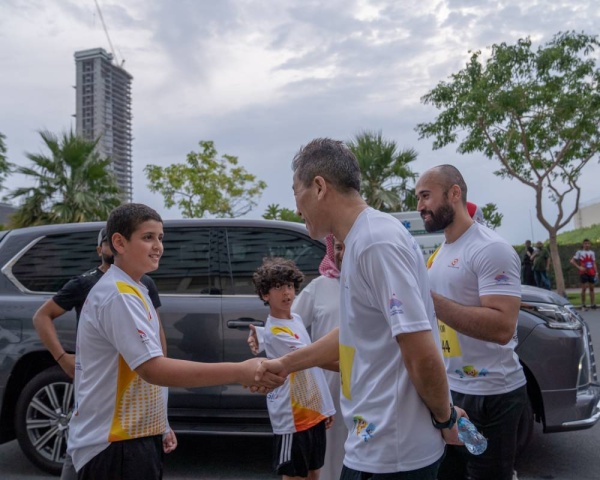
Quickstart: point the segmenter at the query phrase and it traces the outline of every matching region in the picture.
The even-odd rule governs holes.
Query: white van
[[[429,233],[425,230],[424,223],[418,211],[411,211],[409,212],[399,212],[391,213],[391,215],[400,220],[407,229],[415,238],[421,247],[425,262],[433,252],[441,245],[444,240],[444,236],[443,231],[433,233]]]

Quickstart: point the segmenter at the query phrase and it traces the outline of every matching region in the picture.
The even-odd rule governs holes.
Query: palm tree
[[[5,136],[0,132],[0,190],[2,190],[4,181],[7,175],[11,169],[11,165],[8,161],[6,155]]]
[[[9,193],[8,198],[21,198],[21,205],[10,220],[10,226],[14,228],[34,225],[104,220],[108,217],[110,211],[121,203],[120,192],[110,166],[111,162],[110,158],[101,158],[95,149],[98,141],[89,141],[77,136],[73,132],[63,133],[61,138],[47,131],[39,132],[51,155],[26,153],[26,157],[33,163],[29,167],[19,166],[14,171],[29,177],[36,186],[17,188]]]
[[[377,209],[388,212],[397,211],[407,211],[416,209],[416,202],[414,194],[414,183],[418,175],[410,169],[409,163],[415,161],[417,157],[416,151],[412,149],[398,150],[396,142],[383,139],[381,131],[373,132],[365,131],[356,135],[355,139],[346,143],[358,160],[362,176],[361,183],[361,194],[368,204]]]

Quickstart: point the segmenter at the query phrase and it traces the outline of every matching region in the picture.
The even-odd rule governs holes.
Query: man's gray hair
[[[353,190],[360,192],[361,173],[357,159],[350,149],[341,141],[334,140],[327,138],[317,138],[301,148],[295,156],[292,163],[292,168],[297,178],[304,186],[309,186],[316,176],[321,176],[337,190],[345,194]]]

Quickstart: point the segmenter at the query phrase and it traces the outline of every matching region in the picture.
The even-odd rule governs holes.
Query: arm
[[[238,363],[204,363],[172,359],[161,356],[157,356],[139,365],[135,370],[138,375],[148,383],[168,387],[184,387],[191,388],[230,384],[240,384],[248,386],[256,384],[255,373],[258,367],[264,360],[260,358],[254,358]],[[276,388],[282,384],[285,379],[273,374],[266,374],[259,383],[266,388]]]
[[[64,314],[66,311],[57,304],[53,299],[49,299],[37,310],[33,317],[33,324],[42,342],[64,371],[72,378],[74,377],[75,355],[67,353],[60,342],[54,324],[54,319]]]
[[[431,331],[421,331],[412,333],[398,334],[396,339],[402,353],[402,357],[410,378],[419,395],[430,411],[432,415],[438,423],[446,422],[451,416],[451,401],[444,362]],[[442,434],[446,443],[459,444],[457,426],[455,425],[451,430],[443,429]],[[459,417],[464,415],[461,409],[457,409]]]
[[[295,372],[316,366],[324,368],[334,366],[339,359],[339,329],[337,328],[314,343],[303,348],[287,354],[277,359],[263,361],[259,363],[255,378],[256,381],[260,381],[266,375],[270,373],[280,375],[285,377],[290,373]]]
[[[453,329],[463,334],[480,340],[492,342],[503,345],[509,342],[514,335],[521,301],[519,297],[504,295],[486,295],[480,297],[481,306],[468,306],[460,304],[433,292],[432,294],[436,313],[439,319]]]

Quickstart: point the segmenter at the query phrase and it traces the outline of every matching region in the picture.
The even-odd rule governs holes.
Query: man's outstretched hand
[[[258,367],[255,372],[255,376],[254,379],[255,383],[261,383],[265,380],[273,377],[274,376],[280,378],[284,380],[287,377],[288,373],[285,368],[283,362],[279,359],[272,359],[270,360],[263,360],[259,362]]]
[[[239,383],[250,388],[252,392],[267,393],[273,389],[282,385],[285,380],[285,376],[276,373],[265,369],[261,370],[261,365],[270,361],[266,360],[263,358],[252,358],[241,363],[242,371],[242,377]],[[257,374],[261,371],[260,375]]]

